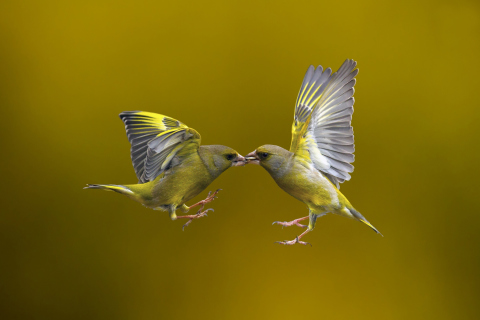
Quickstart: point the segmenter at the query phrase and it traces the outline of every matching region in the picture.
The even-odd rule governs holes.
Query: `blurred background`
[[[477,1],[220,1],[198,2],[146,1],[1,1],[0,5],[1,198],[0,213],[0,319],[318,319],[479,319],[480,216],[477,204],[479,169],[479,91],[480,5]],[[318,219],[316,229],[304,239],[314,247],[276,245],[273,241],[294,239],[302,230],[271,225],[274,220],[287,221],[307,215],[307,207],[279,189],[265,170],[256,166],[232,168],[194,200],[205,199],[208,190],[224,189],[210,206],[216,211],[182,231],[183,221],[170,221],[167,213],[150,210],[118,194],[82,189],[86,183],[128,184],[137,182],[131,163],[128,142],[118,114],[126,110],[142,110],[164,114],[182,121],[202,133],[202,143],[230,145],[244,155],[265,143],[289,147],[295,99],[307,67],[311,64],[337,69],[347,57],[358,61],[355,113],[353,119],[357,150],[353,178],[340,188],[354,206],[385,235],[384,239],[360,223],[333,215]]]

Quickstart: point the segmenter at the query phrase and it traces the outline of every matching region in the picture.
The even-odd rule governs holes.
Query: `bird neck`
[[[219,161],[218,157],[215,157],[215,152],[214,154],[209,146],[200,146],[198,150],[198,152],[199,156],[205,167],[213,179],[215,179],[223,173],[228,167],[225,168]]]

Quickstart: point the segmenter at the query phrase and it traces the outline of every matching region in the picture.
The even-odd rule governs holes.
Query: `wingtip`
[[[135,110],[133,111],[124,111],[119,114],[119,116],[122,120],[126,117],[130,115],[132,115],[140,112],[142,111]]]

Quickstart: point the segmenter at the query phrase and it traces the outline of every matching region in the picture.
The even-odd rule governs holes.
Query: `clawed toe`
[[[224,189],[217,189],[214,193],[213,195],[215,196],[218,192],[222,191]]]
[[[207,197],[208,198],[203,201],[212,201],[214,199],[219,198],[215,195],[219,194],[217,193],[223,190],[222,189],[218,189],[212,194],[211,190],[208,194]]]
[[[307,217],[298,219],[288,222],[284,222],[276,221],[272,223],[272,225],[277,224],[282,225],[282,229],[284,227],[288,227],[294,225],[295,225],[302,228],[306,228],[308,226],[306,225],[301,224],[298,222],[304,220],[309,217]]]
[[[207,198],[195,204],[190,207],[191,208],[198,206],[200,206],[200,208],[196,214],[194,215],[180,216],[176,218],[185,218],[190,219],[183,225],[182,230],[183,230],[195,219],[203,217],[208,217],[207,212],[210,211],[214,212],[214,209],[210,208],[203,211],[202,211],[206,203],[208,203],[212,201],[217,198],[216,195],[218,192],[222,190],[223,189],[217,189],[216,191],[212,193],[211,191],[208,193]]]
[[[272,225],[277,224],[282,225],[282,230],[284,227],[287,223],[288,222],[284,222],[276,221],[272,223]]]
[[[190,207],[191,208],[195,207],[200,206],[200,210],[203,210],[203,208],[205,205],[206,204],[213,201],[213,200],[219,198],[216,196],[218,192],[222,190],[223,189],[218,189],[213,193],[210,191],[205,199],[198,202]]]
[[[307,242],[301,241],[296,242],[303,245],[310,245],[312,248],[312,244]]]
[[[286,240],[282,241],[277,241],[273,243],[276,243],[284,245],[292,245],[296,243],[295,240],[287,241],[289,240]]]
[[[299,237],[297,236],[295,240],[289,240],[291,241],[284,240],[286,241],[278,241],[274,242],[276,243],[284,245],[293,245],[299,243],[297,244],[308,245],[312,246],[312,244],[303,241],[299,241]]]
[[[178,217],[181,218],[189,218],[189,219],[182,227],[182,231],[184,231],[185,227],[186,227],[195,219],[196,219],[206,216],[204,217],[208,217],[207,212],[210,211],[214,212],[214,209],[210,208],[203,211],[198,211],[197,214],[196,214],[192,216],[188,216]]]
[[[207,213],[209,211],[215,212],[214,211],[214,209],[210,208],[202,212],[199,212],[195,215],[198,215],[198,217],[207,216],[208,216]]]

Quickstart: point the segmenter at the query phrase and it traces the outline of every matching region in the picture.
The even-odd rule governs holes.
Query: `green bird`
[[[378,233],[380,232],[371,224],[356,210],[339,190],[340,184],[349,179],[354,167],[350,164],[354,161],[354,137],[351,122],[353,112],[355,76],[359,73],[354,60],[346,60],[337,72],[332,74],[332,70],[328,68],[323,71],[322,65],[316,68],[309,66],[297,97],[292,132],[292,139],[289,151],[274,145],[263,145],[246,156],[247,163],[258,164],[267,170],[279,187],[292,196],[306,204],[309,210],[309,215],[289,222],[277,222],[272,223],[284,226],[296,225],[308,229],[292,241],[281,241],[276,243],[287,245],[298,243],[305,245],[309,243],[300,240],[303,236],[314,229],[317,218],[326,214],[331,213],[361,221]],[[298,223],[309,218],[308,226]]]
[[[205,204],[214,200],[219,190],[208,194],[207,198],[189,207],[185,203],[192,199],[199,194],[227,169],[233,166],[240,166],[245,164],[245,158],[229,147],[218,145],[200,146],[201,138],[198,132],[179,121],[163,115],[140,111],[128,111],[120,114],[120,118],[124,122],[128,139],[131,144],[131,158],[138,180],[138,184],[124,185],[102,184],[90,184],[85,188],[100,189],[116,192],[125,195],[149,208],[156,210],[168,211],[171,219],[175,220],[180,218],[189,219],[183,227],[184,229],[194,219],[206,216],[208,211],[212,209],[203,210]],[[196,215],[177,216],[175,212],[179,208],[184,212],[188,212],[190,208],[201,206]]]

